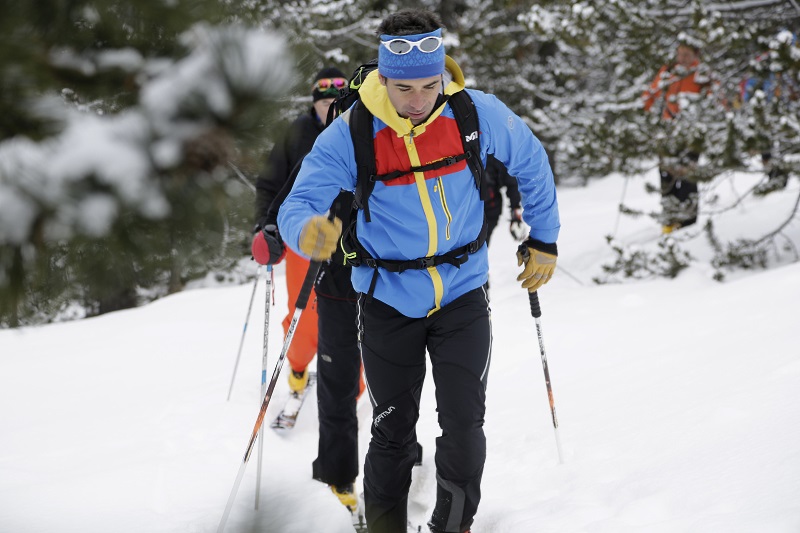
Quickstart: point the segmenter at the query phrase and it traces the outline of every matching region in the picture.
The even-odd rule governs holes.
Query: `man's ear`
[[[387,82],[387,78],[381,74],[379,73],[378,75],[380,83],[385,86],[386,86]]]

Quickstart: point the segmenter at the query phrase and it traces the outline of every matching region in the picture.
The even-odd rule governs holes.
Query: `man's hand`
[[[286,250],[277,228],[275,225],[271,224],[266,226],[255,234],[252,241],[251,252],[255,261],[262,265],[272,265],[280,263],[286,254]]]
[[[520,242],[524,240],[527,236],[525,227],[522,220],[521,209],[519,208],[513,208],[511,211],[511,220],[509,228],[511,234],[515,241]]]
[[[517,253],[518,266],[525,265],[523,272],[517,277],[517,281],[522,281],[522,287],[528,290],[528,292],[534,292],[550,280],[555,270],[557,258],[557,249],[555,244],[543,243],[533,239],[529,238],[523,243],[519,245]]]
[[[310,257],[313,261],[324,261],[330,258],[336,250],[341,233],[342,227],[342,223],[340,219],[336,218],[332,221],[323,216],[318,215],[313,217],[306,223],[301,232],[299,246],[301,251]]]

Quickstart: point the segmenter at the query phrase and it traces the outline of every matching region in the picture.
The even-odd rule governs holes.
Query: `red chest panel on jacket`
[[[462,154],[464,150],[458,125],[454,119],[440,116],[427,126],[424,133],[413,138],[414,144],[422,166],[442,159],[446,157]],[[374,143],[377,170],[378,174],[385,174],[398,170],[408,169],[412,166],[406,146],[407,138],[397,137],[396,133],[389,127],[385,127],[375,136]],[[452,165],[423,173],[426,180],[463,170],[466,166],[466,161],[462,160]],[[405,185],[414,183],[414,175],[410,173],[393,180],[383,182],[386,186],[399,185]]]

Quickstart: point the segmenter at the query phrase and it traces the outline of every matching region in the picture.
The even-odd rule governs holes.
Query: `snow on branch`
[[[150,219],[161,219],[171,212],[161,183],[166,172],[184,162],[186,143],[212,128],[230,123],[241,104],[273,100],[289,91],[294,81],[293,65],[284,39],[276,34],[236,26],[214,27],[203,24],[192,28],[181,37],[191,52],[183,59],[150,58],[137,65],[138,56],[129,49],[83,58],[63,49],[50,56],[60,66],[72,64],[87,66],[97,62],[139,66],[143,81],[139,104],[116,114],[97,114],[80,110],[63,102],[41,97],[36,98],[29,104],[34,111],[56,119],[63,125],[58,133],[39,141],[19,136],[0,142],[0,245],[22,245],[39,239],[68,239],[75,235],[104,236],[124,208]]]

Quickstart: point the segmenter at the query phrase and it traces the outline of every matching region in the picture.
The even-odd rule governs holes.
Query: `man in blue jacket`
[[[488,275],[487,246],[482,242],[484,207],[470,165],[463,159],[435,170],[411,171],[389,181],[377,181],[369,198],[369,221],[359,209],[355,229],[361,249],[375,259],[352,269],[352,282],[358,295],[359,333],[368,390],[373,407],[372,437],[363,470],[366,519],[371,533],[406,533],[407,501],[412,469],[417,456],[415,427],[426,369],[425,350],[430,354],[442,435],[436,440],[437,500],[428,524],[432,532],[464,533],[470,529],[480,498],[480,485],[486,454],[484,430],[485,396],[492,341],[489,303],[483,287]],[[424,10],[404,10],[388,16],[379,27],[378,69],[367,76],[359,92],[361,101],[372,115],[375,163],[378,174],[419,167],[464,153],[464,146],[448,97],[464,89],[464,77],[459,67],[445,54],[439,17]],[[556,242],[560,226],[553,176],[543,147],[523,121],[494,96],[467,89],[478,115],[481,160],[492,154],[518,179],[525,221],[532,231],[517,253],[519,265],[526,264],[517,280],[531,292],[550,280],[556,266]],[[341,223],[325,216],[340,190],[355,191],[358,173],[349,123],[353,108],[334,121],[320,136],[303,164],[293,189],[281,207],[278,220],[286,244],[313,260],[327,260],[340,243]],[[399,271],[388,266],[399,263],[414,265]],[[457,250],[461,257],[450,261]]]

